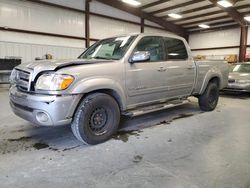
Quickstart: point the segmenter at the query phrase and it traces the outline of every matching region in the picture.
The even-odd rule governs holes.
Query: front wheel
[[[219,91],[218,84],[215,82],[210,82],[207,86],[207,87],[203,94],[198,97],[199,101],[199,105],[201,110],[206,111],[211,111],[215,109],[217,105],[219,97]]]
[[[119,107],[117,103],[114,98],[106,94],[102,93],[94,93],[86,96],[81,103],[78,108],[75,114],[73,121],[71,125],[72,131],[76,138],[82,142],[86,144],[95,145],[104,142],[112,137],[112,136],[117,130],[119,125],[120,117],[120,112]]]

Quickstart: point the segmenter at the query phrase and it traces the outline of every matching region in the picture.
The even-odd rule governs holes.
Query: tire
[[[219,91],[218,84],[215,82],[210,82],[207,86],[207,87],[203,94],[199,96],[199,106],[201,110],[206,111],[211,111],[215,109],[218,103],[219,95]]]
[[[108,141],[117,130],[119,125],[120,119],[120,112],[119,107],[117,103],[114,98],[109,95],[102,93],[94,93],[86,96],[80,104],[76,112],[75,113],[73,121],[71,125],[72,132],[77,139],[85,144],[89,145],[93,145]]]

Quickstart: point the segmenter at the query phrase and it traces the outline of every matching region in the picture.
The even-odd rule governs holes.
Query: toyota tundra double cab
[[[201,110],[206,111],[210,111],[214,110],[218,102],[219,94],[219,90],[227,86],[228,74],[227,62],[219,60],[212,60],[196,61],[192,58],[190,49],[185,39],[175,35],[169,34],[133,34],[109,38],[98,41],[82,53],[77,59],[65,60],[44,60],[31,62],[19,65],[12,72],[10,79],[11,84],[10,93],[10,104],[14,113],[18,116],[37,125],[44,126],[48,126],[71,125],[73,133],[77,139],[87,144],[97,144],[105,141],[111,138],[118,128],[121,115],[131,116],[135,116],[184,104],[188,101],[188,96],[194,96],[198,97]]]

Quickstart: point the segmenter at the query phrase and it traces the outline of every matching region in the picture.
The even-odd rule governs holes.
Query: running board
[[[190,102],[187,98],[186,100],[178,100],[172,101],[165,103],[158,104],[156,105],[148,106],[136,109],[136,110],[127,111],[123,113],[123,115],[133,117],[133,116],[137,116],[153,112],[166,109],[178,106],[189,103]]]

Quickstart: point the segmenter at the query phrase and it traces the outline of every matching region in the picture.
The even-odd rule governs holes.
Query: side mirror
[[[130,59],[129,58],[129,63],[140,62],[146,61],[150,60],[150,52],[146,51],[137,51],[137,53],[136,51]]]

